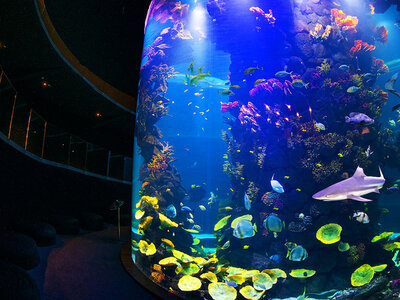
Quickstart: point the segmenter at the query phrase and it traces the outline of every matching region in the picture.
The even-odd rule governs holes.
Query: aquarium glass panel
[[[400,284],[387,286],[390,280],[399,277],[400,226],[397,217],[400,177],[400,141],[398,131],[400,116],[400,85],[397,81],[400,60],[400,14],[388,1],[310,0],[281,1],[241,0],[153,0],[146,21],[138,100],[133,170],[132,257],[135,263],[148,278],[172,293],[187,299],[195,297],[207,299],[321,299],[378,299],[395,295]]]

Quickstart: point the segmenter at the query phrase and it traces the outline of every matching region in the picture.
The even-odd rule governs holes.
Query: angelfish
[[[250,210],[251,206],[251,202],[246,192],[245,191],[244,198],[244,205],[247,210]]]
[[[372,201],[372,200],[361,197],[362,196],[373,192],[378,193],[385,183],[385,179],[382,172],[379,167],[380,177],[366,176],[362,168],[358,166],[353,176],[349,178],[336,183],[313,195],[312,198],[319,200],[326,201],[335,201],[349,199],[362,202],[368,202]]]
[[[274,175],[273,173],[270,183],[272,188],[275,192],[280,193],[284,193],[284,189],[282,185],[276,180],[274,179]]]

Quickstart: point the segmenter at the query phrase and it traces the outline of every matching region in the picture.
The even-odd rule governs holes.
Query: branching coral
[[[327,40],[331,33],[332,27],[329,25],[326,26],[325,30],[323,30],[323,25],[317,23],[314,28],[314,29],[309,32],[311,36],[315,39]]]
[[[319,65],[316,69],[318,70],[319,74],[325,76],[329,74],[330,70],[330,65],[327,60],[328,59],[324,59],[320,66]]]
[[[354,55],[354,54],[359,52],[361,51],[366,52],[370,52],[376,49],[377,48],[373,45],[369,45],[368,43],[364,42],[361,40],[356,40],[354,41],[354,45],[350,50],[350,54]]]
[[[356,29],[357,24],[358,26],[358,18],[354,16],[346,16],[346,15],[343,11],[336,9],[332,9],[331,12],[331,16],[333,20],[339,28],[343,31],[347,31],[351,33],[353,33],[357,32]]]
[[[374,57],[372,63],[371,72],[377,74],[384,74],[390,71],[387,65],[385,65],[383,60],[382,59],[378,59]]]

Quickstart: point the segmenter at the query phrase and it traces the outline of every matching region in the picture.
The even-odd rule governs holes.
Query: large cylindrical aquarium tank
[[[394,299],[400,291],[400,249],[399,194],[400,141],[397,127],[399,123],[400,84],[396,83],[400,62],[400,15],[388,1],[334,0],[295,0],[291,1],[253,0],[152,0],[146,20],[145,38],[140,77],[136,125],[132,225],[132,258],[137,267],[152,281],[178,297],[206,299]]]

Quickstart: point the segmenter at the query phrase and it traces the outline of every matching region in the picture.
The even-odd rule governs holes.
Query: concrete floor
[[[83,233],[77,236],[58,236],[56,246],[39,248],[41,259],[40,265],[29,272],[36,282],[40,290],[42,300],[71,300],[110,299],[114,300],[135,299],[144,299],[148,300],[157,299],[134,281],[125,271],[120,260],[120,249],[129,239],[129,227],[122,227],[121,241],[117,241],[117,227],[110,227],[101,231]]]

